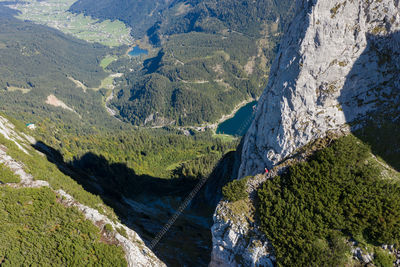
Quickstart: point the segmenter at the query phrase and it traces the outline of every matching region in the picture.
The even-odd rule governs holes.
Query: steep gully
[[[142,175],[138,175],[124,164],[111,164],[101,156],[89,153],[72,162],[66,163],[59,152],[39,142],[34,147],[47,155],[48,160],[54,163],[62,172],[75,180],[83,186],[85,190],[100,196],[107,205],[111,206],[122,222],[137,233],[143,239],[147,246],[153,248],[154,254],[169,266],[207,266],[210,260],[211,250],[211,237],[210,228],[212,224],[212,215],[215,206],[205,205],[205,201],[198,200],[204,194],[195,194],[206,181],[205,179],[197,183],[192,181],[178,180],[169,180]],[[171,217],[175,217],[174,222],[157,245],[151,243]],[[183,208],[190,204],[190,205],[183,213]],[[180,217],[173,215],[182,213]],[[185,235],[185,239],[179,238]],[[189,203],[195,197],[194,201]]]

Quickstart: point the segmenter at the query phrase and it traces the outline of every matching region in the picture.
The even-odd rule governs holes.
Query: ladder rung
[[[206,178],[202,178],[190,193],[185,199],[174,214],[164,226],[152,241],[150,244],[149,248],[152,250],[175,222],[181,214],[187,207],[192,200],[196,195],[207,180]]]

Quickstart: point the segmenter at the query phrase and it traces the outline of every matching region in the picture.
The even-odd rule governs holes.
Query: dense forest
[[[99,65],[101,60],[110,50],[103,46],[96,44],[90,44],[63,34],[60,32],[47,27],[21,21],[10,16],[0,16],[0,55],[1,59],[0,68],[0,89],[4,90],[14,87],[36,90],[39,88],[50,88],[65,87],[65,83],[71,87],[75,86],[73,82],[67,79],[67,77],[72,77],[89,87],[99,87],[101,79],[105,78],[106,74]]]
[[[258,98],[266,84],[271,63],[281,34],[292,14],[294,5],[292,1],[259,1],[255,4],[251,1],[216,1],[212,0],[194,1],[173,1],[164,6],[151,1],[145,4],[140,1],[118,1],[113,8],[124,8],[123,12],[116,12],[118,18],[132,26],[133,29],[140,29],[143,25],[137,25],[126,13],[126,5],[130,8],[143,7],[142,13],[136,17],[146,15],[151,5],[161,8],[153,26],[146,28],[146,35],[143,40],[154,47],[149,56],[140,68],[131,68],[125,65],[132,64],[124,59],[113,63],[111,68],[130,70],[119,82],[117,98],[111,103],[119,110],[120,118],[136,125],[196,125],[217,120],[224,114],[230,113],[235,105],[245,100]],[[116,18],[105,7],[111,4],[109,0],[94,4],[89,0],[81,0],[71,7],[72,12],[81,12],[102,18]]]
[[[124,164],[138,175],[147,175],[159,178],[183,178],[191,180],[209,175],[213,168],[223,155],[235,149],[237,145],[237,140],[224,139],[213,137],[211,132],[201,133],[195,133],[191,136],[187,136],[181,131],[167,128],[163,129],[138,129],[132,130],[122,129],[118,132],[105,130],[99,131],[84,131],[70,127],[68,131],[60,125],[55,125],[47,123],[39,123],[36,137],[47,145],[59,151],[66,162],[76,162],[89,153],[102,157],[110,164]]]
[[[378,266],[392,266],[393,257],[378,247],[384,244],[394,244],[398,248],[400,239],[400,215],[398,207],[400,203],[400,194],[399,173],[384,168],[372,155],[369,148],[353,135],[341,138],[330,146],[316,153],[309,161],[292,166],[287,173],[266,182],[258,194],[260,199],[258,208],[263,230],[275,248],[278,266],[344,266],[350,259],[350,244],[354,242],[376,255],[374,263]]]
[[[102,19],[110,19],[112,20],[119,19],[132,28],[132,34],[136,37],[143,37],[147,29],[160,19],[160,13],[168,7],[171,1],[159,0],[131,0],[125,1],[103,0],[100,1],[96,0],[78,0],[70,7],[70,11],[74,13],[83,13],[90,16]],[[177,2],[175,0],[171,2]]]
[[[135,0],[121,1],[102,0],[98,1],[90,0],[79,0],[70,7],[70,11],[76,13],[83,13],[97,18],[106,19],[118,19],[124,22],[131,27],[133,36],[137,38],[143,37],[146,32],[151,37],[156,32],[161,35],[168,35],[187,32],[195,30],[215,29],[220,30],[222,25],[233,30],[258,35],[262,26],[260,21],[275,21],[278,19],[289,20],[284,14],[294,7],[290,1],[281,1],[282,3],[273,0],[251,1],[239,1],[225,0],[221,1],[211,0],[175,0],[169,1],[155,0],[139,1]],[[213,24],[215,24],[214,27],[201,27]],[[208,20],[212,22],[209,23],[203,23]]]
[[[63,125],[67,124],[89,129],[94,125],[98,127],[118,127],[123,124],[111,119],[104,107],[105,90],[91,91],[90,87],[100,87],[101,80],[109,75],[99,66],[102,59],[109,54],[122,54],[126,48],[120,47],[112,50],[99,44],[90,44],[72,37],[50,28],[19,20],[11,16],[13,11],[0,4],[0,94],[1,102],[0,110],[22,121],[36,123],[47,120],[55,124],[59,123]],[[46,101],[49,95],[53,95],[68,106],[70,110],[50,105]],[[87,89],[86,91],[77,85],[73,80],[81,82]]]

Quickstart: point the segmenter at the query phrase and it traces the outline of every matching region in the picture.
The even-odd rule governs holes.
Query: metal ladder
[[[185,199],[183,203],[182,203],[174,214],[159,232],[156,236],[152,241],[148,247],[151,250],[155,249],[154,248],[170,228],[175,222],[181,214],[187,207],[189,204],[199,191],[206,182],[208,178],[202,178],[197,184],[195,187]]]
[[[148,247],[152,251],[158,243],[171,227],[187,207],[192,200],[200,190],[205,183],[206,183],[207,179],[206,177],[203,177],[197,184],[187,197],[185,199],[183,203],[182,203],[174,214],[163,227],[152,241]],[[244,130],[254,118],[256,109],[254,109],[251,116],[245,121],[239,129],[238,134],[242,133]]]

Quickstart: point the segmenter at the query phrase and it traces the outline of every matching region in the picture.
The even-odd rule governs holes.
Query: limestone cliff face
[[[383,106],[388,107],[392,104],[398,108],[399,98],[399,72],[400,30],[399,0],[390,0],[298,0],[297,4],[298,12],[285,35],[271,70],[269,83],[259,101],[256,116],[245,138],[239,177],[259,173],[266,167],[271,167],[302,146],[319,137],[324,136],[327,131],[347,130],[349,125],[356,128],[368,113],[379,111]]]
[[[265,167],[272,168],[298,149],[316,139],[324,136],[329,132],[341,132],[359,128],[367,118],[390,114],[393,120],[400,120],[400,5],[398,0],[298,0],[296,15],[282,40],[274,63],[271,69],[269,82],[259,101],[255,118],[244,140],[238,178],[261,173]],[[235,260],[235,255],[239,255],[243,258],[254,257],[249,266],[259,266],[260,260],[266,257],[268,252],[246,255],[245,245],[238,249],[237,244],[242,244],[250,238],[234,218],[240,218],[241,210],[236,210],[236,215],[226,208],[226,202],[221,202],[214,217],[213,238],[213,250],[211,266],[241,266],[240,262]],[[229,219],[219,215],[230,213]]]
[[[268,241],[261,231],[255,225],[249,210],[248,209],[252,205],[246,201],[242,201],[239,203],[232,204],[225,202],[220,202],[214,215],[214,224],[211,229],[212,233],[213,248],[209,267],[225,267],[248,266],[257,266],[274,267],[273,262],[275,259],[273,251]],[[243,214],[234,214],[237,208],[243,210]]]

